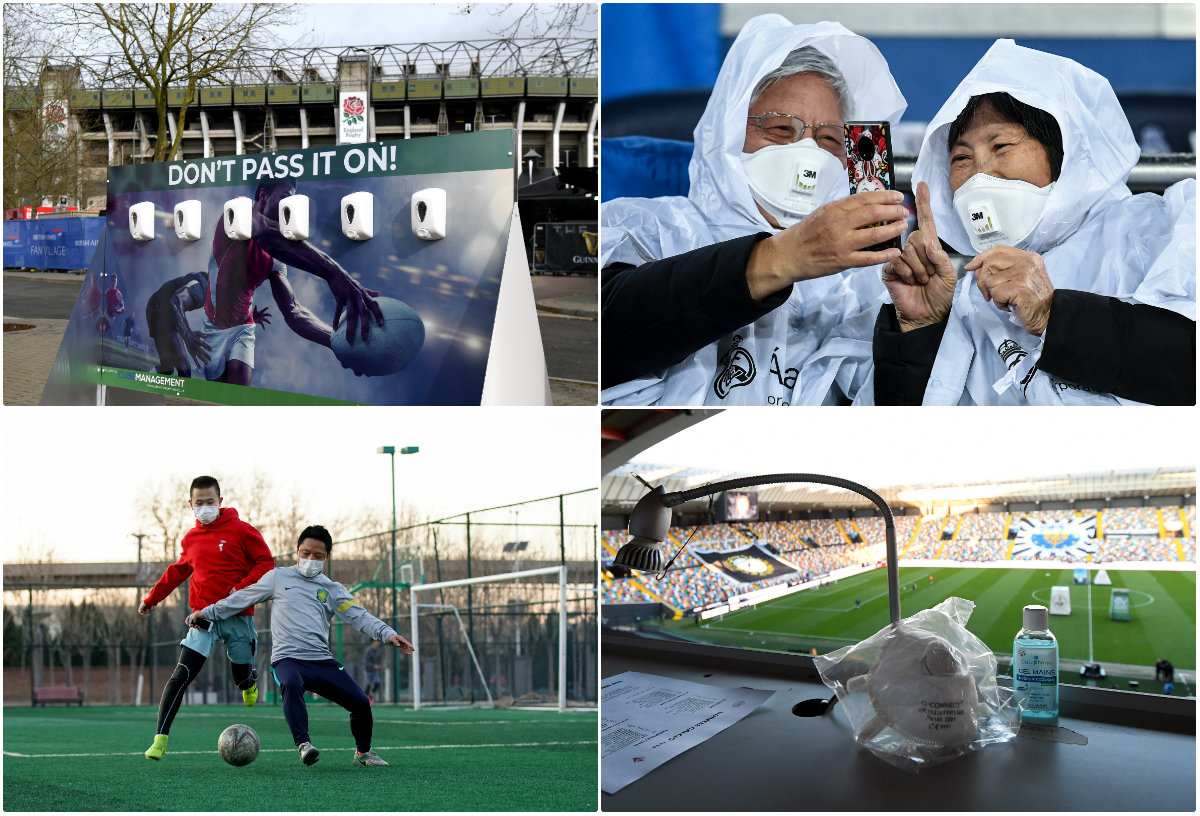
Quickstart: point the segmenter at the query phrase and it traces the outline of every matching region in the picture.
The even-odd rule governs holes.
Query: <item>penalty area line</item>
[[[597,746],[597,740],[580,740],[578,741],[552,741],[509,743],[409,745],[405,746],[382,746],[375,749],[378,751],[408,751],[477,748],[508,748],[558,746]],[[2,756],[17,758],[67,758],[144,756],[143,752],[77,753],[64,753],[30,754],[4,750]],[[167,756],[178,755],[202,755],[216,753],[216,750],[184,750],[182,751],[168,751]],[[259,753],[292,753],[296,751],[295,747],[284,749],[261,749]],[[351,750],[346,747],[337,750]]]

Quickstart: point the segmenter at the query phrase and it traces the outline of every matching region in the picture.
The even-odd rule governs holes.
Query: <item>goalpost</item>
[[[559,578],[558,685],[558,709],[560,713],[566,711],[567,591],[567,569],[564,565],[522,571],[410,586],[411,642],[414,648],[412,663],[413,710],[421,710],[420,656],[418,614],[419,607],[429,607],[433,604],[419,604],[417,598],[419,592],[490,582],[516,580],[527,577],[557,574]],[[468,648],[474,657],[473,648],[468,639]]]

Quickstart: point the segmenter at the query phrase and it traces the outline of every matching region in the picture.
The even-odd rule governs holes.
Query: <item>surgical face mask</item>
[[[953,206],[968,235],[972,246],[977,253],[1001,245],[1019,248],[1040,221],[1049,195],[1055,183],[1042,187],[1021,180],[1000,178],[977,172],[953,194]]]
[[[321,573],[323,567],[324,561],[298,558],[297,563],[297,569],[305,578],[311,578]]]
[[[207,525],[212,523],[218,518],[220,511],[219,506],[213,505],[202,505],[193,508],[195,518],[203,524]]]
[[[859,742],[867,742],[888,726],[913,745],[957,749],[974,741],[979,734],[978,713],[979,700],[974,676],[968,671],[960,654],[945,640],[929,633],[900,627],[885,645],[868,674],[853,678],[847,684],[848,692],[868,692],[874,716],[858,735]]]
[[[811,137],[792,144],[767,146],[753,153],[743,153],[741,157],[750,185],[754,200],[784,228],[790,227],[824,204],[849,195],[849,184],[846,170],[838,159],[818,146]]]

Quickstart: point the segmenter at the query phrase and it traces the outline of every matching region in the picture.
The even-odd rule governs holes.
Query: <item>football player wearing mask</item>
[[[908,214],[899,191],[877,191],[850,196],[844,141],[845,120],[898,120],[907,106],[876,47],[837,23],[794,25],[777,14],[750,19],[731,46],[695,134],[688,197],[613,200],[602,206],[602,403],[617,405],[745,405],[819,403],[839,400],[838,359],[832,355],[812,366],[809,357],[834,327],[863,312],[872,321],[884,294],[877,265],[898,258],[900,250],[866,251],[870,247],[903,234]],[[869,354],[870,322],[857,342]]]
[[[274,558],[260,533],[253,527],[240,519],[236,508],[222,507],[219,482],[211,476],[199,476],[192,481],[189,491],[189,502],[196,520],[196,525],[183,536],[179,560],[170,565],[138,607],[139,614],[146,615],[189,577],[189,607],[196,611],[254,582],[274,568]],[[224,641],[234,682],[241,691],[245,705],[253,707],[258,697],[257,677],[254,667],[256,640],[252,608],[248,608],[238,616],[206,630],[190,628],[182,641],[179,661],[162,694],[155,739],[144,755],[150,760],[161,760],[167,750],[168,734],[188,686],[196,678],[218,640]]]
[[[351,761],[358,766],[388,766],[371,747],[373,718],[370,698],[332,655],[329,645],[329,628],[334,616],[377,641],[388,643],[411,655],[414,647],[385,623],[363,609],[345,587],[322,573],[333,546],[331,534],[321,525],[307,526],[298,538],[296,566],[275,568],[263,576],[258,582],[187,617],[189,625],[196,626],[212,620],[213,626],[232,618],[254,605],[272,599],[271,620],[272,651],[271,668],[283,697],[283,712],[304,766],[317,762],[320,751],[311,744],[304,694],[308,690],[350,711],[350,728],[357,748]]]
[[[884,278],[893,302],[880,310],[875,335],[873,388],[861,397],[882,404],[1195,404],[1195,179],[1185,179],[1159,194],[1132,195],[1125,183],[1141,152],[1117,98],[1105,78],[1071,60],[997,40],[931,121],[916,166],[918,229],[909,238],[901,258],[884,266]],[[969,258],[961,283],[941,241]]]

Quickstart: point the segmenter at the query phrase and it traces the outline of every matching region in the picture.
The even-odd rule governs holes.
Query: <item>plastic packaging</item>
[[[953,596],[932,609],[925,610],[885,628],[862,642],[814,659],[823,682],[835,692],[860,744],[888,763],[913,772],[1014,737],[1018,727],[1011,691],[997,685],[997,659],[984,643],[964,628],[975,603]]]

